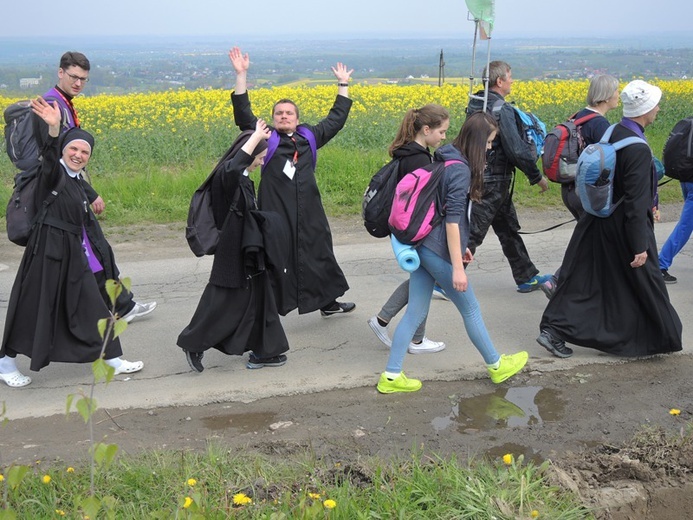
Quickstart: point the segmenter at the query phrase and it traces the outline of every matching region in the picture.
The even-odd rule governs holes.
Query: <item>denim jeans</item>
[[[409,280],[406,280],[398,286],[384,305],[378,315],[380,318],[389,323],[396,314],[397,314],[407,305],[409,297]],[[426,321],[424,317],[424,320],[417,329],[413,337],[413,341],[417,343],[421,342],[424,338]]]
[[[663,246],[659,254],[659,263],[660,269],[668,270],[672,263],[674,257],[685,245],[689,239],[693,230],[693,183],[689,182],[680,182],[684,199],[684,202],[681,214],[677,224]]]
[[[465,292],[456,291],[452,286],[452,265],[426,247],[420,247],[418,251],[422,266],[410,274],[409,293],[409,301],[404,315],[395,331],[386,371],[396,373],[401,372],[404,357],[416,329],[426,318],[428,314],[434,284],[436,280],[461,314],[467,334],[487,365],[496,363],[500,358],[489,336],[482,317],[480,308],[470,283]]]

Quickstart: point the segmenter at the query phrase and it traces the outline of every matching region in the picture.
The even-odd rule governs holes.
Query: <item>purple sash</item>
[[[74,113],[74,108],[68,103],[63,94],[58,91],[54,86],[53,88],[46,92],[43,97],[50,103],[53,101],[57,101],[61,109],[61,133],[78,126]]]
[[[312,154],[312,161],[313,169],[315,170],[317,159],[317,146],[314,134],[307,127],[300,125],[296,128],[296,133],[308,141]],[[280,141],[279,133],[275,130],[272,130],[271,134],[268,140],[268,150],[264,161],[264,165],[267,165],[275,153]]]
[[[82,228],[82,243],[85,255],[86,255],[88,262],[90,268],[93,273],[96,273],[104,270],[103,266],[99,261],[94,254],[91,244],[86,233],[86,229]]]

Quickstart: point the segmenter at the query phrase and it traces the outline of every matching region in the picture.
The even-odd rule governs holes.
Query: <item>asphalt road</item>
[[[196,259],[183,244],[163,254],[149,254],[157,243],[146,244],[140,255],[124,254],[129,245],[114,245],[123,276],[131,276],[138,301],[157,300],[157,311],[129,326],[122,339],[126,359],[144,361],[145,367],[139,374],[117,376],[111,384],[97,388],[96,397],[100,407],[119,408],[194,405],[232,401],[249,402],[260,398],[374,385],[385,365],[388,351],[375,337],[365,322],[376,313],[394,288],[408,276],[396,266],[388,240],[371,239],[364,231],[354,239],[343,240],[335,233],[335,252],[352,288],[343,298],[358,305],[352,314],[324,318],[318,313],[300,316],[294,312],[282,319],[291,345],[288,362],[283,368],[245,369],[246,357],[228,356],[210,350],[204,358],[205,370],[202,374],[191,372],[175,339],[192,315],[210,272],[211,258]],[[517,293],[509,269],[494,235],[488,236],[468,272],[483,311],[485,321],[498,350],[504,354],[526,349],[530,353],[529,369],[547,371],[594,363],[614,363],[620,360],[578,347],[573,358],[562,360],[551,356],[535,342],[546,297],[539,291],[528,294]],[[434,297],[429,317],[427,334],[434,340],[447,342],[447,349],[440,353],[406,357],[404,367],[408,375],[424,380],[455,380],[487,377],[482,360],[468,339],[459,316],[451,303]],[[31,386],[14,390],[0,383],[0,401],[5,401],[9,419],[64,413],[67,395],[87,388],[91,375],[90,365],[55,363],[38,373],[28,372],[28,360],[20,356],[17,365],[34,379]],[[670,294],[684,324],[684,353],[689,352],[693,337],[690,327],[693,277],[693,247],[689,244],[676,258],[674,272],[680,283],[669,286]],[[569,224],[555,230],[524,237],[531,256],[542,272],[551,272],[558,267],[574,225]],[[9,258],[0,257],[0,327],[4,326],[8,298],[18,264],[16,254]],[[664,241],[676,222],[656,224],[658,244]]]

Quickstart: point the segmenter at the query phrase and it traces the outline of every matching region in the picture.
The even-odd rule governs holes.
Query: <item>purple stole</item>
[[[295,133],[306,139],[309,143],[312,153],[312,161],[313,169],[315,170],[317,159],[317,147],[315,137],[311,130],[304,126],[300,125],[297,128]],[[266,166],[274,155],[280,141],[279,133],[275,130],[272,130],[271,134],[268,140],[268,150],[265,158],[264,165]]]
[[[79,126],[79,122],[76,117],[76,113],[73,106],[67,99],[64,94],[59,91],[54,87],[44,94],[44,99],[49,102],[56,101],[60,107],[61,111],[61,133],[65,132],[70,129]]]

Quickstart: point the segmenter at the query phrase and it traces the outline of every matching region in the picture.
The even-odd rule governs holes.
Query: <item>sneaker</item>
[[[355,309],[355,303],[351,302],[334,302],[334,303],[320,310],[322,317],[328,317],[335,314],[348,313]]]
[[[519,372],[525,365],[528,359],[528,354],[526,351],[522,351],[515,354],[509,355],[501,355],[500,360],[500,364],[497,369],[487,368],[491,379],[494,383],[498,384],[503,382]]]
[[[421,381],[414,379],[408,379],[403,372],[396,378],[392,379],[387,378],[383,372],[380,377],[377,387],[378,392],[385,394],[400,392],[414,392],[419,390],[422,386]]]
[[[204,352],[194,352],[184,349],[183,349],[188,363],[191,369],[199,373],[203,372],[204,368],[202,361],[204,356]]]
[[[149,314],[154,311],[157,306],[157,302],[141,303],[136,302],[134,308],[122,317],[127,323],[131,323],[134,319],[145,316]]]
[[[247,363],[245,368],[252,369],[259,369],[265,367],[277,367],[282,366],[286,363],[287,359],[286,355],[281,355],[268,358],[260,358],[256,357],[254,353],[251,352]]]
[[[573,354],[573,350],[565,345],[565,342],[554,337],[547,331],[541,331],[539,337],[537,337],[536,341],[555,356],[561,358],[570,358]]]
[[[449,301],[450,301],[450,299],[446,294],[442,287],[436,283],[434,286],[433,290],[433,294],[444,300]]]
[[[387,330],[387,326],[381,326],[378,321],[377,316],[373,316],[368,320],[368,324],[378,339],[384,344],[390,348],[392,343]]]
[[[408,348],[408,352],[412,354],[435,353],[444,350],[446,346],[444,342],[436,342],[424,337],[421,343],[417,344],[413,342],[411,342]]]
[[[540,289],[542,284],[543,284],[550,280],[553,275],[535,275],[528,281],[517,286],[517,291],[521,293],[528,293]]]
[[[677,278],[673,276],[668,273],[668,270],[664,269],[660,269],[665,283],[668,284],[674,284],[677,282]]]
[[[549,280],[539,285],[539,287],[545,295],[549,301],[555,293],[557,285],[557,280],[555,276],[551,275]]]

